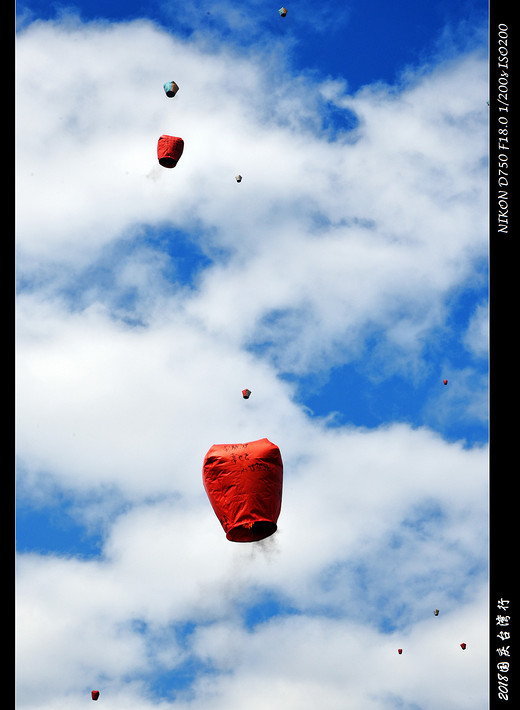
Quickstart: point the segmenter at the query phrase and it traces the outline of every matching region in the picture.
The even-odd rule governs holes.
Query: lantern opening
[[[177,162],[178,161],[168,156],[164,156],[160,158],[159,157],[159,162],[163,167],[172,168],[176,166]]]
[[[270,536],[276,532],[277,528],[277,524],[271,521],[266,520],[262,520],[247,524],[238,525],[228,531],[226,535],[227,539],[234,542],[251,542],[258,541]]]

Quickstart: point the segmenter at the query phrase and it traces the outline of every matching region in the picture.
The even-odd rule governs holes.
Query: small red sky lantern
[[[400,647],[398,650],[398,654],[402,654],[402,650]]]
[[[448,384],[448,380],[446,379],[444,379],[443,382],[444,385],[447,385]]]
[[[228,540],[236,542],[251,542],[263,539],[273,534],[277,529],[277,522],[281,509],[283,470],[282,458],[278,447],[267,439],[268,438],[246,443],[213,445],[206,454],[203,466],[203,484],[213,509],[225,532]]]
[[[91,694],[92,700],[97,701],[99,697],[99,691],[97,690],[92,690]]]
[[[463,650],[467,649],[466,648],[466,643],[461,643],[460,645]]]
[[[183,152],[184,146],[184,142],[182,138],[166,135],[162,135],[158,140],[157,153],[159,162],[163,167],[170,168],[175,167]]]
[[[247,389],[242,390],[242,395],[244,399],[248,399],[250,397],[251,393],[251,391],[250,390],[246,388]]]

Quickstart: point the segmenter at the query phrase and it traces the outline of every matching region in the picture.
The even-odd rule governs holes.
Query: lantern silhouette
[[[251,391],[250,390],[246,388],[247,389],[242,390],[242,395],[244,399],[248,399],[250,397],[251,393]]]
[[[238,175],[235,176],[235,178],[237,182],[241,182],[242,180],[242,176],[238,174]]]
[[[439,610],[437,609],[434,610],[434,615],[437,616],[438,616],[439,612]]]
[[[281,509],[283,473],[283,461],[278,447],[267,439],[262,439],[246,443],[213,445],[206,454],[203,466],[203,484],[212,507],[226,534],[227,539],[234,542],[251,542],[263,539],[277,531],[277,522]]]
[[[175,167],[183,152],[184,146],[184,142],[182,138],[166,135],[162,135],[158,140],[157,153],[159,162],[163,167],[170,168]]]
[[[448,384],[448,380],[446,379],[444,379],[443,382],[444,385],[447,385]]]
[[[287,9],[284,7],[283,7],[279,9],[279,13],[281,17],[285,17],[287,14]]]
[[[467,649],[466,648],[466,643],[461,643],[460,645],[463,650]]]
[[[99,697],[99,691],[97,690],[92,690],[91,694],[92,700],[97,701]]]
[[[400,647],[398,650],[398,654],[402,654],[402,650]]]

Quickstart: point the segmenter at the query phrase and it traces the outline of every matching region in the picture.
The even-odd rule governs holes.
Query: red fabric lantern
[[[183,152],[184,146],[184,142],[182,138],[166,135],[162,135],[158,140],[157,154],[159,163],[164,167],[169,168],[175,167]]]
[[[251,392],[250,390],[246,388],[247,389],[242,390],[242,394],[244,399],[248,399],[251,394]]]
[[[443,382],[444,385],[447,385],[448,384],[448,380],[446,379],[444,379]]]
[[[228,540],[236,542],[251,542],[263,539],[273,534],[277,529],[277,522],[281,509],[283,470],[283,463],[278,447],[265,438],[260,440],[246,443],[213,445],[205,456],[203,467],[203,484],[213,509],[225,532]]]
[[[97,690],[92,690],[91,695],[93,700],[97,701],[99,697],[99,691]]]
[[[402,650],[400,647],[398,650],[398,654],[402,654]]]
[[[463,650],[466,649],[466,643],[461,643],[460,645]]]

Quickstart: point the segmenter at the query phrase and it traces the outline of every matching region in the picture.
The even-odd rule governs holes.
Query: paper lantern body
[[[228,540],[235,542],[251,542],[263,539],[273,534],[277,529],[277,522],[281,509],[283,474],[283,463],[278,447],[265,438],[253,442],[233,444],[218,444],[211,447],[205,457],[203,467],[203,484],[213,509],[225,532]]]
[[[164,90],[166,94],[166,96],[170,98],[174,97],[179,89],[179,86],[173,81],[169,81],[164,84]]]
[[[175,167],[183,152],[184,146],[184,142],[182,138],[162,134],[158,140],[157,153],[159,163],[166,168],[171,168]]]

